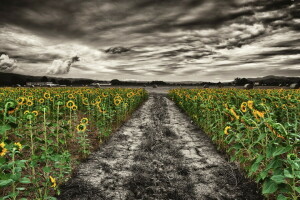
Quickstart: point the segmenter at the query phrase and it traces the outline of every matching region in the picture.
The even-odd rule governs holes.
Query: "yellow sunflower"
[[[84,124],[79,124],[79,126],[78,124],[76,128],[78,132],[84,132],[86,129],[86,125]]]
[[[244,102],[242,103],[240,108],[242,112],[246,112],[247,110],[247,102]]]
[[[114,98],[114,103],[116,106],[121,105],[119,104],[123,101],[119,98]]]
[[[38,116],[39,112],[38,114],[38,111],[32,111],[32,113],[36,116]]]
[[[28,105],[26,106],[32,106],[33,105],[33,101],[32,100],[28,100],[26,104]]]
[[[46,93],[48,92],[44,93],[44,97],[45,99],[49,99],[51,97],[50,93]]]
[[[88,124],[88,118],[82,118],[80,122],[82,123],[80,124]]]
[[[13,144],[17,147],[17,148],[20,152],[22,149],[23,148],[21,143],[19,142]]]
[[[247,103],[249,108],[252,109],[253,109],[254,102],[252,101],[248,101]]]
[[[66,103],[66,105],[67,107],[71,109],[73,109],[71,108],[75,105],[74,101],[70,100]]]
[[[0,142],[0,157],[6,156],[5,155],[7,152],[7,148],[6,150],[5,145],[3,141],[1,144]]]
[[[51,176],[49,176],[50,180],[52,184],[51,187],[55,188],[57,186],[56,179]]]
[[[232,114],[233,116],[234,114],[234,116],[238,121],[240,117],[237,115],[233,108],[231,108],[230,111]]]
[[[224,130],[224,134],[228,135],[228,133],[229,135],[228,130],[232,128],[230,126],[226,126]]]

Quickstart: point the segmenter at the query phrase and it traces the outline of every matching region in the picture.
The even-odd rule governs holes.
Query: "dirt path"
[[[81,164],[75,177],[62,187],[62,191],[59,199],[81,200],[88,199],[94,200],[103,199],[107,200],[140,199],[158,199],[207,200],[211,199],[222,200],[228,199],[259,200],[263,199],[259,194],[255,184],[249,182],[242,176],[236,166],[227,162],[221,154],[217,152],[214,146],[206,135],[201,130],[194,126],[186,116],[180,112],[173,102],[168,99],[163,95],[153,93],[148,100],[121,129],[117,131],[106,145],[102,146],[100,150],[92,154],[86,163]]]

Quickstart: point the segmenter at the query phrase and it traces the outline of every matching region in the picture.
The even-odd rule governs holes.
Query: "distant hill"
[[[84,85],[89,85],[96,82],[99,83],[107,83],[111,81],[102,81],[90,79],[80,78],[60,78],[56,77],[38,76],[33,76],[9,73],[0,72],[0,86],[13,86],[18,84],[21,85],[26,85],[26,82],[52,82],[56,84],[65,85],[71,85],[75,86]],[[205,84],[213,85],[217,85],[218,83],[195,81],[170,82],[158,81],[120,81],[116,79],[110,82],[114,85],[136,85],[140,86],[145,85],[154,85],[152,84],[161,85],[186,85],[197,86]],[[247,81],[254,82],[258,82],[261,84],[272,85],[277,86],[280,84],[284,85],[294,83],[300,83],[300,77],[293,77],[277,76],[269,75],[269,76],[253,78],[241,78]],[[234,81],[230,82],[223,82],[224,85],[230,85],[234,84]]]
[[[59,78],[55,77],[39,76],[33,76],[17,74],[0,72],[0,86],[11,86],[19,84],[20,85],[25,85],[27,81],[28,82],[51,82],[62,85],[85,85],[90,84],[96,82],[102,83],[106,83],[109,81],[98,81],[90,79],[76,78]]]
[[[296,83],[300,83],[300,77],[295,77],[277,76],[269,75],[269,76],[254,78],[246,78],[250,81],[255,82],[259,82],[263,84],[271,85],[286,84]]]

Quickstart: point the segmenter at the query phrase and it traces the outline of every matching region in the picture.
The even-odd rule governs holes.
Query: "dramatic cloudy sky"
[[[121,79],[179,81],[186,80],[221,81],[232,80],[236,77],[253,77],[269,75],[300,76],[300,0],[127,0],[0,0],[0,54],[5,54],[0,57],[0,71],[10,71],[21,74],[40,75],[48,75],[66,77],[84,77],[108,80],[115,78]],[[110,48],[120,46],[131,50],[116,54],[115,49],[106,50]],[[79,57],[81,61],[73,62],[75,56]]]

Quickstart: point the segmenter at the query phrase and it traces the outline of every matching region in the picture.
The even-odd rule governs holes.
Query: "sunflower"
[[[75,98],[73,94],[69,94],[68,97],[70,99],[74,99]]]
[[[258,111],[256,112],[257,114],[260,118],[264,118],[264,114],[266,113]]]
[[[15,145],[13,146],[17,147],[17,148],[20,152],[22,149],[23,148],[21,143],[19,142],[13,144]]]
[[[253,109],[254,102],[252,101],[248,101],[247,103],[249,108],[252,109]]]
[[[44,93],[44,97],[45,99],[49,99],[51,97],[50,93],[46,93],[48,92]]]
[[[234,116],[238,121],[240,117],[237,115],[233,108],[231,108],[230,111],[232,114],[233,116],[234,114]]]
[[[34,110],[36,111],[32,111],[32,113],[36,116],[38,116],[39,112],[38,114],[38,111]]]
[[[224,130],[224,134],[228,135],[228,133],[229,135],[228,130],[232,128],[230,126],[226,126]]]
[[[29,99],[27,100],[31,100],[31,101],[35,99],[33,98],[35,97],[31,96],[26,97]]]
[[[31,111],[27,110],[25,111],[24,112],[25,115]]]
[[[88,124],[88,118],[82,118],[80,122],[82,123],[80,124]]]
[[[242,112],[246,112],[247,110],[247,102],[244,102],[242,103],[240,108]]]
[[[7,148],[6,150],[5,145],[3,141],[1,144],[0,142],[0,157],[6,156],[5,155],[7,152]]]
[[[42,103],[40,104],[44,103],[44,99],[42,98],[40,98],[39,101],[39,103]]]
[[[32,106],[33,105],[33,101],[28,99],[28,100],[26,104],[28,106]]]
[[[28,120],[31,120],[35,118],[35,114],[31,112],[29,112],[25,114],[24,118]]]
[[[72,105],[72,110],[76,111],[78,108],[78,106],[74,105],[73,107]]]
[[[78,132],[84,132],[86,129],[86,125],[84,124],[79,124],[79,126],[78,124],[76,128]]]
[[[127,97],[130,98],[134,96],[134,93],[133,92],[129,92],[128,94],[127,92]]]
[[[99,105],[97,107],[100,113],[106,113],[106,110],[104,109]]]
[[[57,186],[56,179],[51,176],[49,176],[50,180],[52,184],[51,187],[55,188]]]
[[[108,96],[109,95],[105,92],[103,92],[102,95],[104,98]]]
[[[88,98],[84,97],[83,99],[82,97],[82,104],[85,105],[89,105],[89,103]]]
[[[25,99],[24,97],[19,97],[17,100],[18,104],[21,105],[22,105]]]
[[[66,103],[66,106],[71,109],[75,104],[74,101],[70,100]]]
[[[117,98],[114,99],[114,103],[116,106],[121,105],[119,104],[123,101],[121,99]]]

